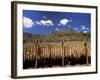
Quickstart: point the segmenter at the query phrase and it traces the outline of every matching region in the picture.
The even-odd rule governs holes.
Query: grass
[[[91,61],[90,46],[90,41],[66,41],[68,42],[64,42],[62,45],[62,42],[42,42],[37,44],[35,43],[25,43],[23,46],[23,51],[24,61],[24,65],[22,66],[29,66],[34,68],[35,62],[37,58],[38,62],[37,68],[40,67],[49,67],[58,66],[62,66],[62,60],[64,60],[64,66],[67,65],[81,65],[86,64],[86,57],[88,54],[89,63],[89,65]],[[86,46],[85,44],[86,42]]]

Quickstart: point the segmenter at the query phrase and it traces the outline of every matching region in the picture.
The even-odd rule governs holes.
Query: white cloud
[[[61,30],[59,28],[55,28],[56,32],[57,31]]]
[[[67,19],[61,19],[60,22],[60,24],[65,25],[69,22],[71,22]]]
[[[89,28],[84,25],[83,26],[82,24],[81,29],[83,32],[83,33],[87,33],[89,30]]]
[[[87,33],[89,31],[84,30],[86,31],[83,31],[83,33]]]
[[[23,17],[23,26],[26,28],[31,28],[34,24],[34,22],[32,21],[33,20],[27,17]]]
[[[86,28],[85,24],[84,26],[83,24],[81,27],[82,30],[85,30]]]
[[[49,20],[40,20],[40,23],[45,26],[50,27],[48,26],[53,26],[53,24],[54,26],[53,21]]]
[[[48,24],[47,23],[47,21],[43,20],[39,21],[44,25]]]
[[[42,25],[42,23],[38,21],[36,21],[34,22],[38,25]]]

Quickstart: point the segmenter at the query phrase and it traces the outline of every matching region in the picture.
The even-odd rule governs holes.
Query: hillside
[[[26,42],[30,42],[38,40],[41,41],[63,41],[61,40],[70,41],[82,41],[88,39],[86,40],[90,40],[90,33],[88,32],[89,33],[77,32],[71,29],[68,30],[56,31],[51,33],[45,34],[35,34],[24,32],[23,35],[23,41]]]

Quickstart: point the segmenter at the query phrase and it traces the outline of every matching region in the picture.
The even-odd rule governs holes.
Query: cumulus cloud
[[[33,20],[27,17],[23,17],[23,26],[26,28],[31,28],[34,24],[34,22],[32,21]]]
[[[83,25],[82,24],[81,29],[84,29],[82,30],[86,29],[85,25]]]
[[[40,20],[40,23],[43,25],[48,27],[49,26],[53,26],[53,24],[54,26],[53,21],[49,20]]]
[[[69,22],[71,21],[67,19],[61,19],[60,22],[60,24],[65,25]]]
[[[83,26],[80,26],[82,31],[84,32],[82,33],[87,33],[89,30],[89,28],[84,25],[82,25]]]
[[[87,33],[89,31],[85,30],[84,29],[83,33]]]
[[[59,28],[55,28],[56,32],[57,31],[61,30]]]
[[[34,22],[38,25],[42,25],[42,23],[38,21],[36,21]]]

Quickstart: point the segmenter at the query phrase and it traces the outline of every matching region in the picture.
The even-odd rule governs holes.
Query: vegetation
[[[26,33],[22,34],[24,35],[23,40],[23,62],[24,60],[23,68],[26,69],[24,68],[28,68],[32,67],[30,68],[47,67],[60,66],[75,65],[79,64],[81,65],[86,64],[90,64],[91,62],[90,57],[91,59],[90,48],[90,33],[75,32],[74,30],[66,30],[64,31],[59,31],[50,33],[46,35],[43,35]]]
[[[49,42],[47,41],[51,42],[51,41],[55,42],[59,42],[63,40],[66,41],[83,41],[87,39],[88,40],[90,40],[90,33],[88,32],[89,33],[77,32],[71,29],[67,30],[57,31],[51,33],[45,34],[43,34],[39,35],[41,34],[37,34],[25,33],[27,32],[23,33],[23,36],[24,42],[33,42],[37,40],[40,41],[42,41],[45,42],[43,41],[47,42],[45,41]]]

